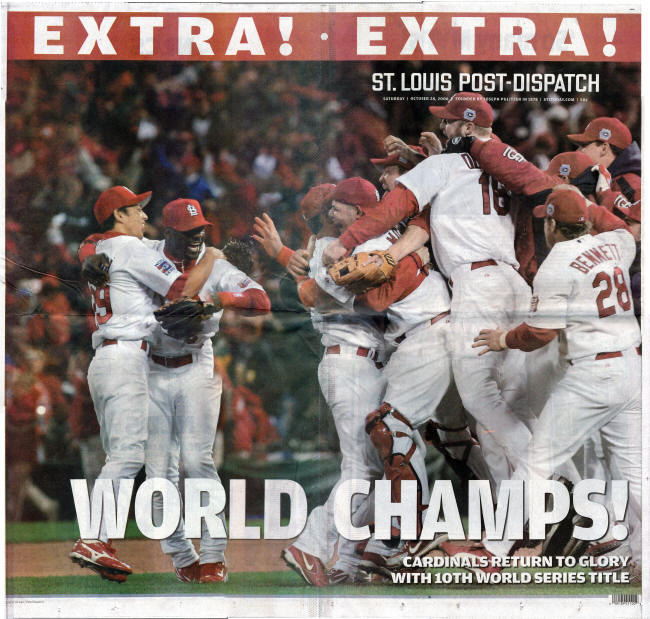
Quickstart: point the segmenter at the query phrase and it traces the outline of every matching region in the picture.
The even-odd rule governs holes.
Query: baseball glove
[[[360,252],[354,255],[340,260],[329,267],[328,272],[334,283],[342,286],[355,295],[361,294],[389,280],[396,265],[395,259],[386,251],[373,251],[369,252]],[[380,262],[373,259],[375,257],[379,258]]]
[[[162,306],[153,312],[156,319],[170,336],[181,340],[189,340],[198,334],[201,330],[203,321],[209,318],[216,312],[221,309],[218,305],[187,297],[181,297]]]
[[[95,287],[100,288],[106,285],[109,281],[109,270],[111,262],[106,254],[101,253],[99,254],[93,254],[87,257],[82,264],[81,271],[82,278]]]

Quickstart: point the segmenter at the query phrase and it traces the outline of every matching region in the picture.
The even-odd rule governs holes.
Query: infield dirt
[[[8,544],[6,551],[6,578],[32,576],[36,577],[93,574],[90,570],[82,570],[67,557],[73,545],[73,540],[65,542],[31,543]],[[231,572],[254,572],[283,571],[289,569],[280,557],[281,550],[290,543],[286,540],[230,540],[228,546],[227,555],[228,567]],[[124,540],[113,542],[121,558],[132,566],[135,573],[161,573],[173,571],[171,560],[163,554],[158,541],[148,540]]]

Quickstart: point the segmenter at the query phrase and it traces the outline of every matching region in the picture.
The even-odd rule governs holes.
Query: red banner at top
[[[641,14],[483,13],[424,13],[402,12],[379,13],[324,12],[318,13],[179,13],[8,12],[8,59],[207,60],[432,60],[511,60],[640,62]]]

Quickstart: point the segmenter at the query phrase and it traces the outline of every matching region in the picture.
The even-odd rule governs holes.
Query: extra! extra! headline
[[[57,59],[180,60],[340,60],[386,59],[489,60],[638,61],[640,52],[640,14],[599,15],[595,14],[528,13],[524,16],[515,14],[461,14],[441,13],[425,14],[329,12],[279,13],[277,8],[269,7],[269,12],[244,15],[232,13],[181,13],[31,12],[11,11],[8,15],[8,59],[13,60]]]

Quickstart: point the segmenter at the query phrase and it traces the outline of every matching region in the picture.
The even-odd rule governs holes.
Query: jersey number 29
[[[110,290],[108,286],[103,286],[105,287],[91,289],[93,293],[92,300],[92,306],[97,326],[104,324],[110,320],[112,313],[110,298]]]

